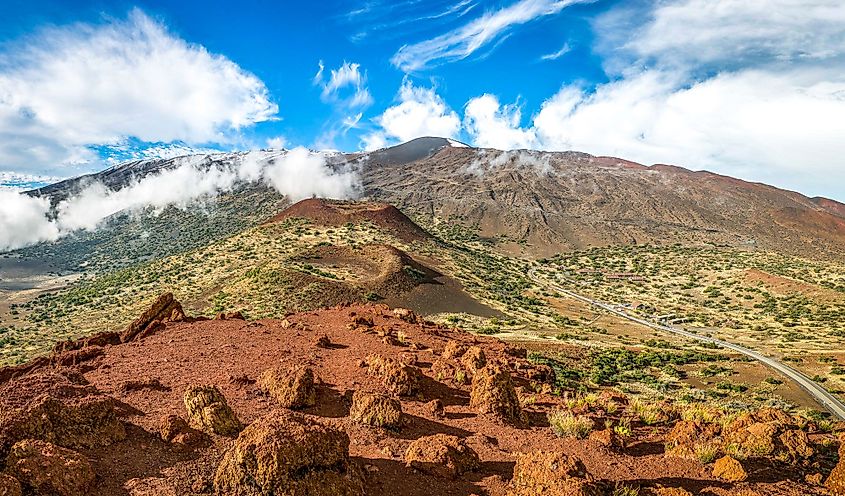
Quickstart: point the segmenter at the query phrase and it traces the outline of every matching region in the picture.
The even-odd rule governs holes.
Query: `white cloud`
[[[0,250],[12,249],[43,241],[56,239],[58,235],[58,228],[54,223],[47,221],[46,216],[49,209],[49,200],[30,197],[17,192],[0,190]]]
[[[501,106],[496,96],[486,94],[469,100],[465,108],[464,127],[472,138],[476,146],[502,149],[506,150],[537,147],[537,142],[535,130],[520,128],[521,112],[518,106],[514,104]]]
[[[191,208],[199,202],[212,199],[222,192],[231,191],[236,185],[244,182],[265,183],[293,201],[312,196],[336,198],[349,198],[355,196],[359,188],[359,178],[348,164],[329,165],[326,154],[313,152],[301,147],[289,151],[279,152],[256,152],[218,155],[219,163],[209,168],[201,165],[208,156],[198,155],[178,158],[176,167],[137,180],[118,190],[110,190],[100,183],[94,183],[57,205],[55,217],[50,215],[50,205],[48,199],[34,198],[17,192],[0,191],[0,251],[18,248],[43,241],[52,241],[78,230],[93,230],[99,227],[104,219],[119,212],[137,212],[152,208],[154,214],[169,206],[185,209]]]
[[[751,69],[719,75],[688,87],[679,85],[670,76],[649,72],[601,87],[592,95],[567,87],[547,101],[534,120],[534,127],[545,149],[575,149],[618,156],[646,163],[673,163],[698,169],[702,168],[783,185],[794,185],[809,192],[823,190],[827,184],[845,184],[845,173],[840,166],[845,150],[845,119],[845,79],[834,74],[817,74],[807,70],[779,73]]]
[[[488,12],[476,19],[458,28],[434,38],[400,48],[390,60],[394,65],[405,72],[418,71],[442,63],[465,59],[481,48],[498,41],[507,34],[512,27],[530,22],[536,19],[556,14],[571,5],[584,2],[586,0],[521,0],[508,6],[492,12]]]
[[[745,66],[760,61],[807,61],[828,59],[842,55],[845,50],[845,4],[839,0],[797,1],[793,0],[682,0],[671,2],[660,2],[651,14],[652,20],[641,28],[625,43],[623,47],[642,57],[657,59],[661,64],[717,64],[721,67]]]
[[[434,88],[415,87],[412,82],[406,78],[403,82],[398,94],[399,103],[386,109],[384,113],[374,120],[379,129],[367,135],[362,138],[362,147],[366,150],[381,148],[392,142],[404,142],[415,138],[427,136],[435,136],[449,138],[456,138],[460,131],[461,123],[459,117],[436,92]]]
[[[596,22],[597,50],[604,55],[611,81],[594,87],[567,85],[545,101],[526,126],[520,126],[518,109],[501,105],[489,94],[469,101],[464,121],[468,132],[477,145],[511,149],[529,145],[548,150],[579,150],[595,154],[612,155],[645,163],[668,163],[713,171],[811,193],[845,198],[845,171],[840,164],[845,152],[845,85],[845,4],[838,1],[795,2],[786,0],[679,0],[654,3],[634,16],[628,6],[612,11]]]
[[[288,143],[287,139],[283,136],[277,136],[275,137],[271,137],[266,140],[266,144],[269,148],[274,149],[285,149]]]
[[[330,70],[330,75],[328,81],[323,80],[324,65],[320,60],[318,73],[314,76],[314,83],[322,86],[321,99],[327,103],[339,104],[350,109],[366,108],[373,103],[373,99],[366,85],[366,75],[361,71],[360,64],[345,62],[338,68]],[[351,93],[345,95],[344,88],[351,87]]]
[[[0,59],[0,163],[20,171],[48,171],[59,165],[90,162],[97,159],[87,146],[118,143],[129,137],[154,142],[183,141],[187,143],[228,142],[233,134],[243,127],[273,118],[278,110],[262,81],[222,56],[209,53],[204,47],[183,41],[137,9],[124,20],[95,25],[80,24],[45,29],[22,41],[6,45]]]
[[[10,171],[0,171],[0,191],[4,190],[19,191],[29,190],[35,188],[60,181],[63,178],[56,176],[51,176],[27,174]]]
[[[555,52],[543,55],[539,59],[545,61],[556,60],[571,51],[569,43],[565,43],[560,49]]]

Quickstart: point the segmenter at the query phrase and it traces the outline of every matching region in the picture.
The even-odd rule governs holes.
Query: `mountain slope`
[[[644,166],[630,161],[575,152],[503,151],[471,148],[448,139],[428,137],[369,153],[335,154],[328,159],[333,166],[348,160],[360,173],[363,195],[368,199],[388,203],[427,222],[447,221],[476,229],[481,237],[496,238],[503,249],[537,256],[590,247],[632,244],[711,244],[837,259],[845,252],[845,205],[832,200],[806,197],[798,193],[702,171],[696,172],[670,165]],[[190,163],[198,167],[236,165],[246,155],[226,153],[127,163],[90,176],[68,180],[30,193],[50,197],[54,204],[72,194],[90,181],[99,181],[111,188],[120,188],[145,175]],[[217,223],[237,222],[239,229],[256,222],[269,209],[252,207],[261,204],[278,209],[286,201],[263,186],[245,185],[229,196],[231,208],[217,209]],[[105,242],[85,233],[58,244],[73,242],[95,250]],[[159,251],[145,246],[135,250],[140,254]],[[122,226],[114,232],[132,232],[134,225]]]
[[[433,154],[407,165],[372,154],[362,165],[364,192],[374,199],[388,202],[418,215],[456,221],[478,228],[481,237],[503,236],[515,242],[527,242],[529,254],[544,254],[599,245],[638,244],[708,243],[822,256],[841,255],[845,241],[845,221],[827,205],[820,206],[806,196],[757,183],[752,183],[707,172],[695,172],[675,166],[659,165],[648,167],[618,159],[573,152],[502,151],[443,146]]]

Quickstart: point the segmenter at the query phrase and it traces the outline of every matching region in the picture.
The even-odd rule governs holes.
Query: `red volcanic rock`
[[[312,198],[297,202],[269,220],[267,223],[277,223],[292,218],[304,218],[321,225],[332,226],[340,226],[350,223],[369,222],[395,235],[406,242],[428,239],[430,235],[395,207],[386,203],[364,202],[357,202]]]
[[[137,337],[154,332],[160,323],[170,321],[177,322],[185,319],[185,315],[181,305],[174,297],[172,293],[164,293],[154,302],[150,308],[143,313],[125,329],[121,335],[121,342],[127,342],[131,341]]]
[[[95,479],[95,473],[91,465],[85,457],[74,451],[57,446],[47,442],[29,439],[22,441],[14,445],[6,461],[7,470],[27,488],[38,494],[61,496],[77,496],[88,493]]]
[[[420,438],[410,444],[405,454],[404,458],[407,465],[421,471],[443,478],[453,478],[467,472],[476,470],[480,464],[478,456],[463,440],[455,436],[443,434],[438,434]]]

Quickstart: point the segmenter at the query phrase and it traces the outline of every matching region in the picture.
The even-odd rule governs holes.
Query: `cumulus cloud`
[[[610,12],[596,22],[597,50],[604,55],[610,82],[590,87],[577,84],[563,86],[524,124],[517,108],[500,105],[497,99],[486,94],[467,103],[464,124],[477,145],[508,149],[529,146],[549,150],[577,150],[649,163],[672,163],[696,169],[706,169],[815,194],[844,197],[845,171],[840,164],[845,152],[845,77],[840,69],[845,60],[845,3],[829,0],[806,3],[788,1],[680,0],[650,4],[647,11],[633,17],[627,6]]]
[[[58,228],[54,222],[50,222],[46,216],[49,209],[49,201],[45,199],[29,197],[18,192],[0,190],[0,250],[12,249],[44,241],[53,240],[57,238],[59,234]]]
[[[401,47],[391,59],[392,64],[406,72],[413,72],[443,63],[465,59],[480,49],[498,41],[509,34],[511,28],[544,17],[557,14],[570,5],[584,2],[586,0],[521,0],[495,11],[487,12],[480,17],[460,27],[431,39]]]
[[[217,156],[216,164],[210,167],[202,165],[207,155],[195,155],[176,159],[177,167],[143,177],[117,190],[112,190],[99,183],[90,184],[78,193],[58,203],[53,214],[48,200],[10,191],[0,191],[0,250],[10,250],[44,241],[52,241],[77,230],[93,230],[99,227],[105,219],[120,212],[160,211],[169,206],[185,209],[195,206],[197,202],[212,199],[220,193],[233,190],[236,185],[246,183],[264,183],[293,201],[313,196],[336,198],[354,197],[359,187],[358,175],[347,164],[329,165],[327,154],[314,152],[301,147],[289,151],[277,152],[252,152]]]
[[[183,141],[187,143],[228,142],[242,127],[272,119],[278,110],[262,81],[223,56],[209,53],[204,47],[186,42],[168,31],[166,27],[135,9],[126,19],[95,25],[81,24],[43,29],[33,36],[5,46],[0,58],[0,163],[20,171],[46,171],[60,164],[69,165],[92,162],[97,159],[88,146],[119,143],[129,137],[152,142]]]
[[[456,138],[460,132],[461,122],[459,117],[436,92],[434,88],[416,87],[407,77],[403,82],[397,96],[399,103],[390,107],[380,116],[374,120],[379,129],[362,137],[362,147],[366,150],[372,150],[384,147],[391,143],[408,141],[415,138],[427,136],[434,136],[450,138]]]
[[[524,129],[520,127],[521,113],[519,106],[515,104],[501,105],[496,97],[490,94],[486,94],[469,100],[465,108],[464,126],[476,145],[482,147],[498,148],[506,150],[537,147],[536,132],[532,129]]]

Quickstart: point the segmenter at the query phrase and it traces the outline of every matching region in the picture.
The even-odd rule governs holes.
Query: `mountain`
[[[503,151],[450,146],[446,140],[425,138],[372,154],[363,162],[362,175],[366,195],[418,215],[455,221],[477,228],[482,237],[506,236],[505,246],[538,255],[588,247],[623,244],[707,243],[822,256],[841,255],[845,244],[845,206],[831,200],[811,199],[797,193],[703,171],[696,172],[670,165],[645,166],[624,160],[572,152]],[[432,149],[432,153],[409,164],[394,159],[398,156],[419,156],[406,150]]]
[[[450,139],[427,137],[368,153],[336,154],[329,156],[330,167],[348,161],[360,174],[363,198],[393,205],[426,222],[446,221],[476,230],[480,237],[495,240],[501,250],[539,256],[595,246],[643,244],[706,244],[827,258],[842,256],[845,245],[845,205],[830,199],[807,197],[798,193],[703,171],[698,172],[671,165],[646,166],[621,159],[574,152],[506,151],[473,148]],[[190,163],[200,168],[236,164],[247,156],[242,153],[223,153],[131,162],[94,174],[44,187],[29,194],[51,197],[54,204],[89,182],[98,181],[114,189],[146,175]],[[253,223],[284,204],[284,200],[264,186],[248,185],[225,197],[231,206],[219,220],[224,227],[230,221],[237,223],[238,230],[218,229],[220,237],[240,230],[246,217]]]

